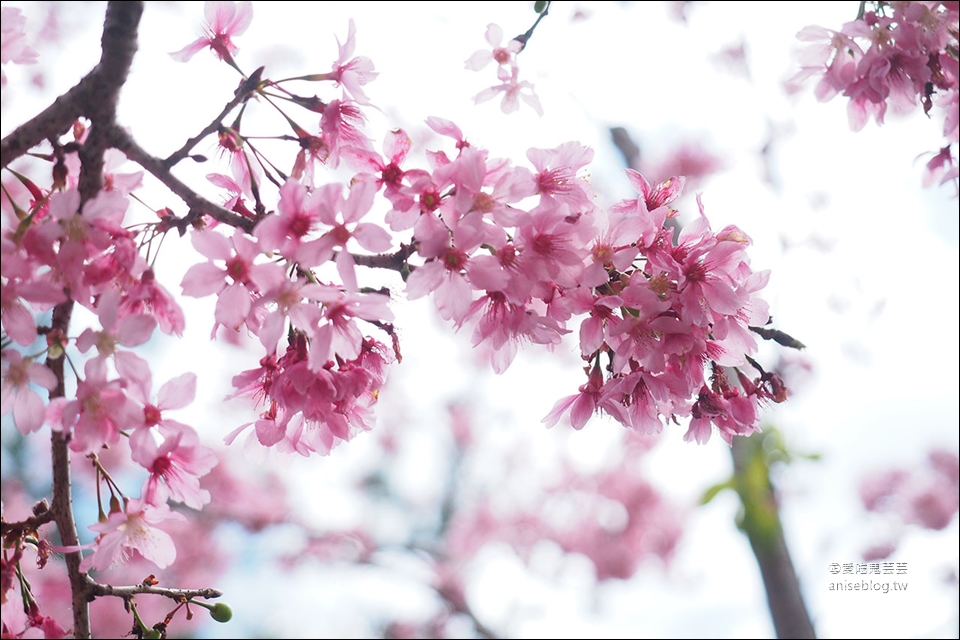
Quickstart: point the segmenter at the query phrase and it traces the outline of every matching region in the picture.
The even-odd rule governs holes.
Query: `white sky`
[[[850,133],[842,100],[819,105],[808,92],[788,100],[780,85],[792,73],[796,31],[810,23],[835,28],[856,14],[857,2],[713,3],[693,7],[687,27],[671,20],[661,3],[581,3],[588,20],[570,21],[574,3],[557,2],[520,57],[521,77],[534,82],[546,113],[541,119],[525,106],[511,117],[501,114],[495,101],[474,108],[470,97],[495,81],[492,66],[480,74],[463,70],[463,60],[482,47],[487,23],[498,22],[509,38],[533,24],[532,2],[386,3],[255,3],[254,25],[239,40],[239,63],[249,70],[265,62],[272,77],[326,71],[336,55],[334,36],[345,37],[349,16],[357,22],[357,53],[371,57],[381,75],[367,90],[381,112],[368,129],[378,142],[387,128],[406,127],[416,141],[425,139],[423,119],[434,115],[454,120],[471,140],[499,156],[522,158],[527,148],[578,140],[597,150],[591,181],[608,201],[631,195],[606,129],[623,125],[655,156],[682,140],[701,140],[727,160],[727,169],[703,185],[705,207],[715,229],[734,222],[752,236],[754,267],[774,269],[767,295],[777,326],[805,342],[816,374],[792,401],[767,416],[797,450],[823,454],[822,462],[797,464],[781,477],[788,539],[820,637],[956,637],[957,589],[940,583],[939,571],[957,567],[958,520],[938,535],[911,530],[894,560],[910,563],[909,590],[902,594],[828,593],[828,562],[856,562],[875,530],[857,503],[856,484],[863,474],[893,466],[917,466],[931,446],[958,447],[957,211],[948,189],[922,191],[918,155],[941,145],[939,126],[919,116]],[[594,586],[583,563],[563,563],[559,574],[524,569],[505,553],[488,552],[470,585],[476,611],[491,628],[516,637],[768,637],[772,632],[755,563],[733,520],[737,504],[723,494],[709,506],[692,512],[677,560],[668,572],[653,568],[629,582]],[[582,432],[546,431],[539,422],[558,398],[574,392],[582,375],[571,353],[522,355],[504,376],[480,375],[449,354],[467,355],[464,339],[450,341],[424,301],[397,307],[405,358],[382,397],[383,420],[421,425],[442,421],[445,402],[466,398],[487,409],[477,420],[489,422],[509,447],[527,447],[535,467],[557,450],[575,451],[589,465],[602,460],[619,439],[618,426],[595,419]],[[121,118],[148,149],[162,155],[209,120],[231,94],[237,78],[205,51],[186,67],[165,55],[197,37],[203,4],[149,3],[141,27],[141,46],[121,104]],[[250,591],[249,584],[285,584],[266,568],[244,567],[225,585],[238,622],[209,630],[230,638],[242,623],[268,623],[292,633],[350,637],[369,634],[364,615],[376,609],[423,606],[413,589],[369,591],[370,577],[304,573],[297,591]],[[728,473],[728,454],[719,438],[702,447],[681,443],[683,428],[673,428],[646,463],[651,477],[671,496],[688,503]],[[71,30],[49,90],[62,92],[95,63],[102,5],[90,2]],[[372,455],[363,435],[326,458],[288,463],[303,487],[325,486]],[[198,427],[223,420],[217,404],[227,386],[215,376],[201,379],[200,401],[180,419]],[[762,183],[756,152],[766,139],[769,123],[791,131],[777,146],[779,192]],[[708,56],[743,37],[753,83],[719,69]],[[187,337],[189,352],[245,369],[251,365],[208,344],[209,324],[201,318]],[[431,490],[437,463],[427,442],[405,482],[411,494]],[[286,616],[291,600],[312,611],[328,602],[321,623]],[[50,99],[17,94],[16,113],[33,113]],[[189,264],[167,248],[172,291]],[[301,489],[319,509],[342,507],[344,499]],[[833,246],[827,252],[807,244],[784,252],[781,239],[802,243],[813,236]],[[184,371],[180,358],[161,364],[157,382]],[[5,95],[4,133],[17,121]],[[213,442],[235,425],[219,424],[207,434]],[[185,299],[185,311],[212,306]],[[543,558],[542,567],[557,567],[555,559]]]

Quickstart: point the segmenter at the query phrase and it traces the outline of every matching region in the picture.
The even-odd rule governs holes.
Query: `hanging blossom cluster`
[[[406,298],[432,297],[442,317],[459,329],[468,327],[498,373],[505,371],[524,342],[554,347],[577,326],[586,379],[578,393],[561,400],[543,421],[552,427],[565,413],[578,430],[597,412],[640,432],[656,433],[667,423],[691,417],[687,439],[706,443],[715,427],[725,440],[757,430],[759,404],[786,399],[782,382],[751,359],[770,316],[760,294],[768,275],[749,268],[747,234],[733,226],[713,231],[700,204],[699,216],[677,235],[667,222],[678,215],[671,205],[681,194],[685,179],[679,175],[653,185],[637,172],[627,172],[639,196],[601,212],[582,173],[594,152],[576,142],[527,152],[528,166],[516,165],[471,145],[453,122],[431,117],[426,125],[453,142],[449,150],[430,150],[428,168],[403,168],[411,140],[401,129],[387,135],[381,156],[363,130],[364,85],[376,75],[368,58],[353,58],[353,25],[331,72],[298,78],[334,82],[343,95],[327,102],[304,98],[266,80],[254,86],[265,100],[281,96],[321,117],[311,128],[286,117],[300,149],[271,209],[260,200],[258,171],[271,170],[243,135],[239,117],[219,143],[232,157],[233,177],[212,175],[214,184],[228,187],[227,202],[237,214],[227,235],[222,224],[193,220],[192,244],[206,260],[190,268],[180,285],[184,296],[217,295],[214,328],[256,335],[265,352],[258,366],[234,377],[235,395],[251,397],[263,408],[260,418],[228,436],[230,442],[247,426],[260,444],[306,455],[322,454],[374,425],[373,409],[388,365],[401,358],[387,291],[361,287],[357,266],[393,268],[404,274]],[[99,316],[102,329],[86,331],[74,344],[81,352],[93,352],[78,380],[77,397],[46,409],[31,383],[50,389],[51,382],[31,358],[4,350],[4,412],[12,410],[22,432],[35,431],[45,420],[72,433],[73,450],[91,454],[132,432],[131,443],[157,449],[196,476],[212,467],[192,431],[162,417],[161,410],[180,408],[191,393],[149,402],[150,374],[147,363],[128,349],[146,342],[156,329],[179,336],[185,325],[181,309],[138,250],[148,239],[123,224],[129,199],[124,190],[106,190],[82,205],[73,174],[65,169],[67,184],[47,192],[30,183],[32,201],[14,210],[3,239],[3,340],[31,346],[39,330],[34,316],[69,297]],[[205,36],[185,50],[192,56],[202,43],[221,58],[237,55],[231,36],[248,26],[250,5],[241,2],[235,9],[209,8]],[[357,171],[348,185],[315,183],[305,166],[338,166],[342,161]],[[149,493],[199,506],[203,499],[183,488]],[[164,209],[152,235],[186,226]],[[155,464],[145,449],[134,454],[150,468],[169,470],[172,464]],[[61,349],[69,342],[63,335],[47,335],[48,343]],[[382,222],[372,220],[378,195],[384,199]],[[365,327],[378,329],[391,346],[363,333]],[[328,262],[336,266],[331,278],[318,275]],[[409,234],[409,242],[394,243],[399,234]],[[255,203],[244,194],[257,190]]]
[[[821,76],[814,92],[819,101],[827,101],[839,94],[849,98],[848,111],[851,128],[859,132],[873,116],[878,125],[883,123],[888,107],[898,114],[910,112],[920,105],[926,115],[937,114],[943,118],[944,147],[930,154],[923,185],[954,183],[955,189],[960,183],[960,168],[957,161],[957,147],[960,142],[960,53],[957,46],[960,35],[960,5],[956,2],[873,2],[861,4],[861,15],[837,31],[817,26],[807,27],[798,33],[799,40],[810,43],[801,60],[801,70],[790,82],[799,82],[813,76]]]
[[[375,425],[374,408],[389,366],[402,360],[390,304],[402,291],[409,300],[430,297],[443,318],[471,335],[498,374],[507,369],[524,343],[554,348],[576,330],[586,378],[578,392],[559,401],[543,422],[552,427],[564,417],[578,430],[595,414],[605,414],[644,435],[689,417],[686,439],[705,444],[715,430],[726,441],[758,431],[760,404],[787,398],[781,380],[753,360],[758,336],[790,344],[787,336],[769,328],[768,307],[759,295],[769,275],[749,267],[747,233],[732,225],[714,232],[699,201],[699,214],[677,234],[673,204],[683,191],[682,175],[657,182],[627,171],[638,196],[601,211],[583,174],[594,153],[576,141],[528,151],[525,163],[516,164],[470,144],[456,123],[434,116],[425,123],[447,143],[427,152],[425,167],[408,166],[412,140],[400,129],[386,134],[381,154],[363,128],[367,84],[377,76],[370,59],[356,55],[353,22],[330,71],[276,81],[240,69],[236,39],[252,22],[251,3],[209,2],[203,36],[172,56],[183,62],[207,48],[243,76],[224,113],[207,128],[232,175],[210,174],[226,206],[213,205],[192,191],[183,217],[164,207],[145,225],[128,212],[143,173],[119,174],[109,160],[101,189],[85,196],[80,150],[90,143],[83,123],[41,155],[53,180],[41,183],[16,170],[4,201],[2,238],[2,409],[25,435],[48,425],[69,441],[70,449],[93,460],[99,482],[108,487],[110,508],[93,527],[98,540],[80,568],[102,571],[137,554],[162,567],[172,563],[177,553],[163,525],[183,517],[169,502],[200,510],[211,498],[199,483],[217,462],[193,429],[170,416],[196,396],[196,375],[188,372],[163,384],[155,396],[149,363],[133,351],[157,332],[181,336],[187,320],[154,264],[160,239],[173,230],[187,236],[202,259],[187,270],[179,289],[187,297],[215,296],[213,335],[247,332],[262,347],[258,365],[233,377],[234,396],[251,398],[260,416],[226,436],[230,443],[248,429],[248,442],[306,456],[324,453]],[[172,186],[171,167],[195,154],[200,135],[163,160],[147,153],[124,129],[107,127],[98,139]],[[146,476],[139,499],[126,496],[97,456],[125,438]],[[275,140],[292,143],[289,157],[269,159],[245,131],[258,102],[283,115]],[[97,323],[72,337],[61,314],[74,303],[90,311]],[[65,354],[77,379],[66,397],[47,363]],[[473,67],[494,60],[514,78],[514,45],[471,58]],[[398,272],[396,288],[364,286],[365,268]],[[300,82],[325,82],[340,91],[324,99],[297,91]],[[352,168],[350,182],[320,182],[321,168]],[[499,47],[498,31],[488,29],[488,42]]]

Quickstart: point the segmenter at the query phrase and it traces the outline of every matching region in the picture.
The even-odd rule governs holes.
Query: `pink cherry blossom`
[[[230,167],[231,174],[243,195],[252,198],[254,189],[258,188],[262,180],[262,173],[259,163],[251,157],[247,150],[244,138],[239,129],[239,122],[231,126],[219,126],[217,134],[217,144],[215,152],[218,157],[227,159]]]
[[[25,347],[34,343],[38,336],[34,313],[44,311],[64,299],[63,287],[56,284],[52,272],[38,273],[31,263],[23,260],[23,254],[10,254],[4,253],[3,258],[5,269],[4,281],[0,285],[0,319],[4,332],[17,343]],[[15,262],[22,262],[27,271],[24,279],[13,274]],[[7,264],[11,267],[9,280],[6,276]]]
[[[238,228],[229,239],[215,230],[195,231],[190,238],[194,248],[209,261],[192,266],[183,277],[181,284],[184,296],[203,297],[213,294],[218,296],[214,315],[216,322],[212,333],[221,325],[235,331],[246,323],[257,325],[256,321],[250,322],[250,316],[254,303],[260,292],[278,286],[284,278],[282,267],[273,263],[256,264],[256,260],[261,254],[258,242]],[[220,267],[217,262],[224,263]]]
[[[354,21],[350,18],[347,39],[342,43],[338,40],[339,53],[337,59],[333,64],[333,71],[326,76],[334,80],[338,85],[342,85],[345,93],[349,93],[353,100],[362,105],[370,104],[368,99],[362,87],[380,75],[374,71],[374,63],[367,56],[359,56],[351,58],[356,46],[355,39],[356,27]]]
[[[124,385],[120,379],[108,380],[106,366],[104,359],[92,358],[86,362],[84,369],[85,378],[78,381],[75,399],[67,401],[62,410],[62,426],[73,433],[70,445],[73,450],[84,454],[97,452],[103,446],[112,446],[118,442],[121,428],[126,428],[138,424],[142,419],[142,413],[134,402],[124,393]]]
[[[150,339],[157,325],[153,316],[145,313],[135,313],[119,318],[119,309],[121,293],[114,289],[101,295],[97,307],[97,311],[103,331],[96,331],[91,328],[85,329],[77,339],[76,346],[82,352],[86,352],[92,347],[96,347],[98,359],[112,358],[118,373],[130,383],[138,384],[149,383],[149,367],[144,360],[132,352],[116,348],[119,346],[132,347],[140,345]]]
[[[251,24],[253,16],[252,3],[248,0],[243,0],[237,3],[226,0],[206,0],[204,7],[205,20],[203,27],[204,35],[180,50],[169,55],[178,62],[187,62],[198,52],[208,47],[222,60],[231,62],[240,49],[233,43],[232,38],[243,34]]]
[[[260,368],[247,371],[234,377],[233,383],[237,390],[231,397],[250,396],[267,407],[256,422],[243,425],[225,437],[225,442],[230,445],[247,427],[254,426],[246,441],[306,456],[313,454],[327,455],[336,445],[372,428],[374,417],[372,411],[384,379],[384,370],[390,359],[385,347],[371,339],[363,339],[358,357],[351,361],[338,363],[330,360],[317,370],[310,367],[306,336],[296,331],[289,342],[286,352],[278,360],[269,355],[260,361]]]
[[[167,567],[176,559],[177,553],[173,538],[158,525],[168,521],[186,521],[186,517],[181,513],[172,511],[166,504],[158,505],[150,505],[138,499],[131,499],[126,502],[125,510],[110,513],[106,521],[92,525],[88,528],[98,533],[95,551],[83,559],[80,570],[85,572],[91,570],[103,571],[114,565],[126,563],[137,554],[162,569]]]
[[[493,50],[478,50],[467,59],[465,66],[469,70],[477,71],[481,70],[494,60],[501,68],[508,67],[515,67],[516,63],[515,56],[524,47],[519,40],[510,40],[505,46],[501,46],[503,38],[503,29],[496,24],[492,23],[487,26],[485,37]]]
[[[167,289],[157,281],[153,269],[147,269],[141,275],[138,281],[134,283],[127,292],[120,305],[120,318],[133,314],[150,313],[164,333],[180,336],[185,328],[185,319],[182,310]]]
[[[956,57],[958,6],[954,3],[901,2],[897,3],[879,3],[871,11],[862,6],[858,19],[847,23],[838,31],[809,26],[797,34],[798,39],[812,43],[800,58],[801,69],[790,82],[796,84],[812,76],[823,74],[814,92],[819,100],[826,101],[839,94],[848,98],[848,117],[852,131],[859,131],[873,117],[878,125],[883,124],[888,107],[896,113],[908,113],[921,104],[925,115],[942,114],[944,121],[945,150],[957,141],[957,110],[960,70]],[[956,156],[948,150],[949,162],[937,161],[938,166],[956,166]],[[955,172],[948,172],[946,181],[955,180]],[[928,176],[925,183],[933,182]]]
[[[365,294],[341,291],[329,287],[316,290],[312,298],[323,303],[323,316],[318,325],[311,333],[312,341],[309,360],[311,370],[318,371],[336,357],[343,360],[353,360],[360,356],[364,345],[364,338],[354,319],[357,318],[373,322],[389,322],[393,320],[393,314],[388,307],[389,297],[378,293]]]
[[[534,91],[534,85],[527,80],[520,81],[518,77],[519,70],[515,66],[511,69],[498,71],[498,77],[500,84],[494,85],[473,96],[475,104],[480,104],[495,98],[498,94],[502,94],[501,111],[506,114],[514,113],[518,110],[521,99],[539,115],[543,116],[543,110],[538,97]]]
[[[0,29],[0,64],[11,62],[18,64],[35,64],[39,55],[27,45],[27,38],[25,30],[26,20],[19,8],[3,6],[2,10],[2,29]],[[5,73],[0,72],[0,85],[5,86],[7,82]]]
[[[411,140],[404,130],[398,128],[388,133],[383,143],[384,158],[371,149],[344,146],[343,153],[346,162],[351,168],[376,176],[376,186],[384,188],[384,195],[397,209],[406,210],[413,206],[413,198],[401,190],[405,173],[401,166],[411,147]]]
[[[592,207],[592,194],[589,190],[585,181],[577,176],[577,172],[591,162],[594,155],[593,150],[577,142],[570,141],[554,149],[531,148],[526,155],[537,171],[535,178],[538,193],[542,199],[554,199],[568,204],[573,212],[581,211]]]
[[[371,209],[377,189],[375,180],[360,176],[352,182],[347,199],[342,197],[341,185],[335,183],[315,192],[319,221],[331,228],[317,239],[303,245],[298,253],[300,265],[311,267],[332,259],[335,248],[341,249],[336,258],[338,271],[347,291],[354,291],[358,289],[354,260],[346,247],[355,243],[369,252],[383,252],[389,250],[392,244],[392,239],[389,233],[379,225],[360,221]]]
[[[319,230],[321,222],[318,203],[323,199],[323,189],[340,189],[340,185],[332,184],[315,192],[292,179],[288,179],[281,188],[277,213],[264,218],[253,231],[258,240],[261,251],[278,251],[288,259],[297,259],[300,246],[309,240],[309,234]]]
[[[201,445],[196,430],[173,421],[160,419],[153,430],[148,426],[137,429],[131,436],[132,458],[146,469],[150,474],[143,487],[142,499],[153,506],[165,503],[168,498],[194,509],[200,509],[210,501],[210,493],[200,488],[200,478],[207,474],[218,462],[213,450]],[[154,407],[149,404],[145,411]],[[163,438],[158,444],[157,436]]]
[[[581,386],[578,394],[572,395],[558,401],[550,412],[542,421],[547,427],[555,426],[562,416],[569,411],[570,415],[570,423],[573,428],[578,430],[583,428],[593,413],[599,409],[603,395],[601,391],[604,383],[603,376],[599,366],[594,366],[590,374],[588,382]]]
[[[363,131],[365,117],[355,102],[344,100],[332,100],[326,106],[321,117],[320,126],[325,147],[324,162],[335,169],[339,164],[342,150],[346,148],[355,148],[368,149],[372,148],[372,143]]]
[[[43,425],[45,414],[45,402],[38,392],[29,386],[34,384],[49,391],[54,389],[57,383],[56,377],[51,370],[30,358],[24,359],[18,350],[6,349],[2,352],[2,365],[3,369],[1,390],[2,394],[2,408],[0,416],[12,412],[15,425],[24,434],[36,431]]]

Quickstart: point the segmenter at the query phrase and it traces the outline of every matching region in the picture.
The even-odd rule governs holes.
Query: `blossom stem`
[[[551,3],[551,1],[547,1],[545,7],[541,13],[539,13],[538,17],[534,24],[524,33],[514,38],[514,40],[521,43],[520,51],[516,52],[519,54],[525,47],[528,41],[532,36],[534,31],[544,17],[548,14]]]

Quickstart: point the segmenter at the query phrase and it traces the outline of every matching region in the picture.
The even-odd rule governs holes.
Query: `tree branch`
[[[191,589],[178,589],[162,588],[146,584],[127,586],[115,586],[91,582],[87,585],[92,596],[113,596],[128,599],[139,594],[150,594],[163,596],[174,600],[178,602],[195,598],[214,599],[222,596],[222,592],[213,588]]]
[[[803,343],[782,331],[775,329],[770,329],[763,327],[750,326],[749,329],[759,335],[765,340],[772,340],[784,346],[800,350],[807,348]]]
[[[167,162],[148,153],[125,130],[115,126],[109,135],[112,146],[122,151],[131,160],[139,164],[184,201],[190,209],[189,216],[195,212],[207,215],[224,224],[251,232],[255,224],[255,220],[237,214],[204,198],[172,174]]]
[[[377,268],[394,270],[402,273],[405,268],[412,272],[416,267],[412,265],[407,265],[407,260],[415,251],[415,246],[412,242],[411,244],[401,244],[401,248],[394,253],[390,254],[362,255],[353,255],[354,262],[359,266],[364,266],[370,268]],[[334,256],[331,259],[335,260],[337,252],[334,252]]]
[[[221,111],[201,132],[187,140],[182,147],[161,162],[168,170],[187,157],[192,149],[203,139],[217,131],[225,117],[234,109],[241,104],[247,101],[252,94],[259,86],[264,67],[259,67],[249,78],[245,78],[237,89],[234,97]]]
[[[743,507],[740,527],[747,537],[759,566],[774,627],[778,638],[807,639],[817,638],[800,589],[799,581],[788,550],[778,510],[778,502],[770,481],[764,446],[764,434],[755,434],[750,437],[735,437],[731,449],[735,471],[735,486]]]
[[[35,117],[22,124],[0,141],[0,166],[5,167],[35,146],[47,139],[63,135],[78,117],[85,116],[96,122],[114,119],[120,89],[125,82],[137,47],[137,28],[143,9],[143,2],[109,2],[105,16],[101,45],[102,50],[100,62],[73,87]]]
[[[143,2],[108,2],[101,41],[101,60],[85,80],[94,86],[83,107],[84,113],[91,121],[91,129],[86,140],[80,149],[81,172],[78,186],[82,202],[91,199],[103,188],[103,177],[104,153],[109,143],[107,132],[116,124],[116,112],[120,91],[126,81],[137,48],[138,26],[143,10]]]
[[[37,531],[43,525],[54,521],[54,515],[51,511],[45,500],[41,500],[33,508],[34,515],[22,521],[12,522],[0,521],[0,538],[6,540],[12,538],[19,538],[30,534]]]
[[[55,429],[51,431],[53,487],[53,501],[50,509],[57,527],[62,545],[66,547],[78,547],[79,541],[72,505],[69,441],[69,434]],[[81,552],[77,550],[64,553],[71,588],[74,632],[75,638],[89,638],[91,633],[87,593],[87,578],[79,569],[82,558]],[[48,356],[44,364],[56,375],[57,385],[50,393],[51,400],[65,397],[64,368],[65,355],[61,348],[56,351],[56,357]],[[74,304],[72,299],[57,305],[53,310],[51,335],[65,335],[69,326]]]
[[[101,58],[97,66],[74,87],[42,112],[3,139],[0,150],[4,167],[43,140],[62,135],[77,117],[84,115],[90,118],[92,125],[87,141],[79,150],[82,163],[79,187],[82,200],[89,200],[101,190],[103,183],[103,153],[107,145],[106,133],[114,126],[120,90],[125,82],[137,47],[137,29],[143,9],[143,2],[115,2],[108,2],[101,41]],[[53,501],[50,510],[57,527],[62,546],[77,547],[79,542],[72,504],[69,442],[70,433],[59,430],[51,430],[51,452]],[[87,576],[79,570],[83,554],[78,550],[65,553],[65,561],[71,586],[74,634],[75,638],[89,638],[91,634],[88,602],[90,593]],[[74,303],[69,299],[54,307],[48,339],[58,341],[68,334]],[[54,344],[45,364],[54,374],[57,382],[50,394],[51,399],[65,397],[63,344]]]
[[[82,113],[84,105],[87,101],[87,95],[90,91],[90,85],[87,81],[88,75],[67,92],[57,98],[52,104],[37,115],[18,127],[0,141],[0,164],[4,168],[31,149],[50,137],[58,137],[64,134]]]

